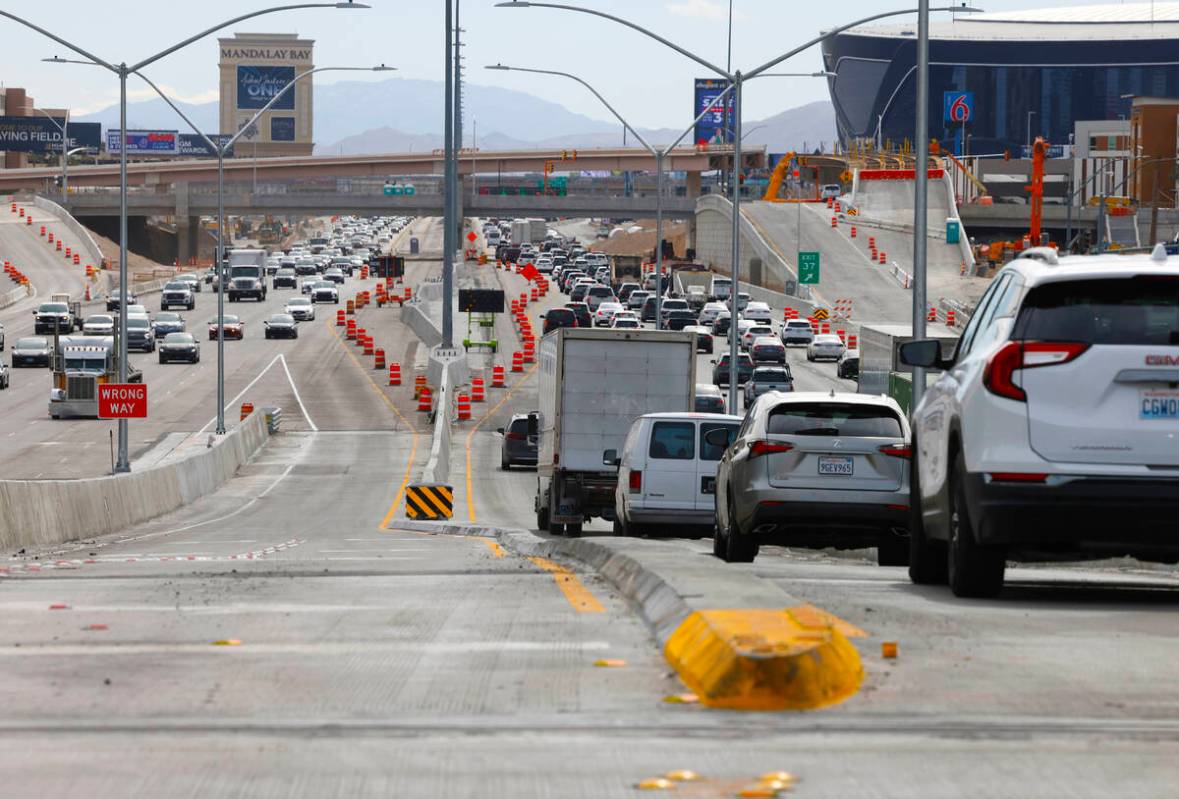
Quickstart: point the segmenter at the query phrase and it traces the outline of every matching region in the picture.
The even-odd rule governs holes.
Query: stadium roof
[[[1108,4],[954,15],[953,21],[938,21],[938,14],[930,24],[930,38],[946,40],[1003,40],[1055,41],[1138,40],[1179,38],[1179,2],[1144,2],[1123,4]],[[860,27],[847,31],[845,35],[896,37],[916,37],[916,19],[902,24]]]

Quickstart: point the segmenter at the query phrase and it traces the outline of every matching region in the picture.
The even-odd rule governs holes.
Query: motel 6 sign
[[[943,123],[962,124],[972,121],[974,106],[974,92],[946,91],[943,95]]]

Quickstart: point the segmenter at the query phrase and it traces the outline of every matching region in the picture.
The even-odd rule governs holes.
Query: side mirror
[[[617,467],[620,463],[620,458],[617,453],[617,449],[608,449],[603,452],[602,464],[606,466],[612,466]]]
[[[709,445],[723,449],[727,449],[730,445],[735,434],[735,430],[730,430],[726,428],[716,428],[705,434],[705,440]]]
[[[496,432],[501,435],[504,435],[505,431],[504,427],[500,427],[496,429]]]
[[[941,359],[941,347],[939,342],[935,340],[916,340],[902,344],[899,349],[900,360],[906,365],[925,368],[943,369],[949,364]]]
[[[714,364],[713,365],[717,364],[717,360],[715,359],[710,359],[710,364]]]
[[[267,327],[269,326],[269,321],[263,321],[263,325]]]
[[[528,434],[530,437],[534,437],[538,435],[538,414],[534,413],[530,413],[528,416]]]

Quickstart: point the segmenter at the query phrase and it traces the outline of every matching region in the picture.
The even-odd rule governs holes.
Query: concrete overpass
[[[426,153],[228,159],[224,167],[228,181],[263,181],[361,177],[380,178],[444,173],[442,151]],[[576,149],[576,160],[562,160],[563,150],[486,151],[464,150],[459,157],[459,176],[478,174],[543,173],[546,163],[553,162],[555,171],[654,171],[654,158],[642,148]],[[127,164],[129,186],[164,186],[181,183],[216,182],[217,162],[211,159],[138,161]],[[732,145],[701,147],[675,148],[665,159],[667,171],[685,172],[698,183],[699,173],[731,167]],[[61,173],[58,167],[0,170],[0,193],[47,190]],[[71,187],[118,186],[119,164],[71,165],[69,177]],[[763,168],[766,163],[765,147],[742,150],[745,168]]]

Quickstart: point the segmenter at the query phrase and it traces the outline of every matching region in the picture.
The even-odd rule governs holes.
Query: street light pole
[[[224,200],[224,163],[226,155],[240,138],[252,130],[259,119],[280,101],[282,97],[300,81],[314,74],[329,71],[371,71],[375,72],[392,71],[396,68],[383,65],[375,67],[319,67],[304,71],[291,80],[266,103],[252,118],[227,140],[222,141],[223,134],[218,133],[218,140],[214,142],[151,80],[140,72],[135,73],[157,93],[193,130],[211,148],[216,152],[218,160],[218,226],[217,247],[214,268],[217,276],[218,332],[216,435],[225,435],[225,403],[224,338],[222,334],[221,321],[224,315],[224,299],[226,288],[223,277],[225,215]]]
[[[880,12],[833,28],[752,70],[734,73],[718,66],[648,29],[633,22],[599,10],[559,3],[535,2],[528,0],[506,0],[495,7],[512,8],[545,8],[577,12],[609,20],[642,34],[668,47],[723,78],[735,84],[733,97],[736,140],[734,150],[734,172],[740,171],[740,140],[741,118],[740,104],[741,84],[766,72],[785,60],[851,28],[881,19],[916,13],[922,14],[926,20],[931,10],[961,13],[980,12],[978,7],[952,6],[931,9],[927,0],[922,0],[918,9],[908,9]],[[733,260],[732,267],[733,281],[731,303],[731,324],[735,329],[737,320],[736,316],[740,249],[739,190],[733,192]],[[736,397],[737,358],[736,333],[730,336],[731,355],[730,392],[732,400]],[[923,261],[926,243],[923,238],[918,249]],[[734,184],[739,189],[739,180],[735,176]]]
[[[442,292],[443,298],[442,339],[441,346],[445,349],[453,348],[453,289],[455,222],[456,200],[454,190],[455,171],[454,166],[454,63],[452,42],[453,20],[452,0],[445,0],[445,74],[444,97],[445,114],[444,129],[444,179],[445,191],[443,217],[443,275]]]
[[[929,141],[928,128],[929,84],[928,66],[929,50],[929,0],[919,0],[917,59],[917,86],[915,136],[916,153],[914,217],[914,245],[912,313],[912,335],[915,340],[925,338],[927,290],[926,283],[927,206]],[[912,393],[911,408],[916,408],[921,398],[925,385],[925,370],[914,366],[912,374]]]
[[[62,181],[62,199],[64,205],[68,192],[68,159],[69,153],[68,146],[69,142],[68,135],[68,126],[69,110],[67,109],[63,124],[58,124],[56,119],[42,109],[35,109],[48,119],[60,131],[62,138],[62,150],[61,159]]]
[[[86,59],[85,63],[101,66],[118,76],[120,83],[120,191],[119,337],[119,381],[125,383],[127,376],[127,356],[126,352],[128,288],[127,240],[126,117],[126,82],[129,75],[211,34],[240,22],[271,13],[290,10],[317,8],[369,8],[365,4],[349,2],[305,3],[273,7],[243,14],[200,32],[129,67],[125,62],[115,65],[94,55],[88,51],[41,27],[6,10],[0,10],[0,16],[31,29]],[[118,419],[118,451],[115,473],[130,472],[128,419]],[[64,59],[53,58],[48,61],[59,61]]]

